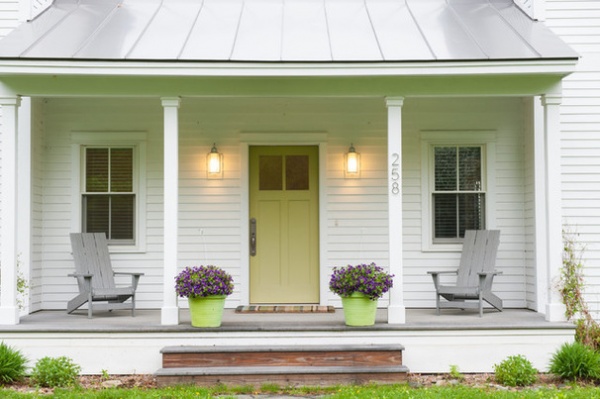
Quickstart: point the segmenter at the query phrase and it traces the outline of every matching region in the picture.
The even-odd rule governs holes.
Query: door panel
[[[276,304],[297,303],[319,303],[319,277],[318,178],[318,146],[259,146],[250,148],[250,217],[256,219],[257,230],[256,245],[256,255],[250,258],[250,301],[255,304],[266,303]]]

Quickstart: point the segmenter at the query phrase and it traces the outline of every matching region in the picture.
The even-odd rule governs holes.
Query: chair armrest
[[[123,272],[113,272],[113,275],[130,275],[132,279],[131,284],[133,288],[134,292],[137,289],[139,278],[145,274],[143,273]]]
[[[458,274],[458,271],[456,270],[454,271],[428,271],[427,273],[433,276],[434,275],[443,275]]]
[[[500,275],[504,273],[501,271],[494,271],[492,272],[478,272],[478,275],[483,276],[496,275]]]
[[[458,274],[458,270],[454,271],[428,271],[427,273],[432,276],[433,281],[436,292],[438,291],[439,286],[440,282],[439,275],[448,275],[452,274],[454,275]]]
[[[70,277],[78,277],[89,278],[93,277],[93,274],[88,274],[76,273],[72,273],[67,275]]]

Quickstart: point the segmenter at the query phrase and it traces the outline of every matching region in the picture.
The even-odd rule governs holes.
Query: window
[[[486,229],[495,228],[495,174],[496,132],[488,130],[479,131],[421,131],[421,203],[422,251],[461,251],[465,229]]]
[[[134,147],[84,147],[84,168],[82,202],[82,232],[105,232],[110,245],[135,245],[136,194],[134,178]]]
[[[433,221],[433,243],[456,242],[463,238],[466,229],[485,229],[485,195],[482,182],[482,156],[483,148],[479,146],[433,146],[434,171],[433,188],[431,195]]]

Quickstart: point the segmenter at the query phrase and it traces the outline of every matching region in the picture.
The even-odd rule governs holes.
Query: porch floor
[[[476,312],[469,310],[442,310],[442,314],[438,316],[435,309],[407,309],[406,324],[387,324],[387,309],[378,309],[376,325],[367,327],[345,327],[342,308],[338,308],[334,313],[272,313],[268,314],[246,313],[235,313],[235,309],[225,309],[222,326],[216,329],[201,329],[220,331],[311,331],[372,330],[406,331],[441,330],[556,329],[574,328],[571,322],[547,322],[542,314],[523,309],[506,309],[502,312],[487,310],[481,319]],[[64,311],[41,311],[22,317],[19,326],[0,326],[0,333],[16,331],[71,332],[124,332],[128,331],[149,332],[187,332],[200,330],[191,326],[187,309],[180,309],[180,321],[178,325],[164,326],[160,324],[160,310],[136,310],[136,317],[130,317],[130,310],[117,310],[110,312],[97,312],[92,319],[87,319],[87,311],[79,311],[69,315]]]

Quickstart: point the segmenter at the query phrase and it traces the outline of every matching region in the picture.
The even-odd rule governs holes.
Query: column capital
[[[10,106],[10,105],[14,106],[19,107],[21,102],[21,97],[19,96],[0,96],[0,106]]]
[[[541,101],[543,106],[552,105],[561,105],[563,96],[560,94],[551,93],[548,93],[541,96]]]
[[[404,97],[396,96],[398,97],[386,97],[385,99],[387,108],[388,107],[402,107],[404,102]]]
[[[179,107],[181,102],[181,98],[179,97],[161,97],[161,103],[163,107]]]

